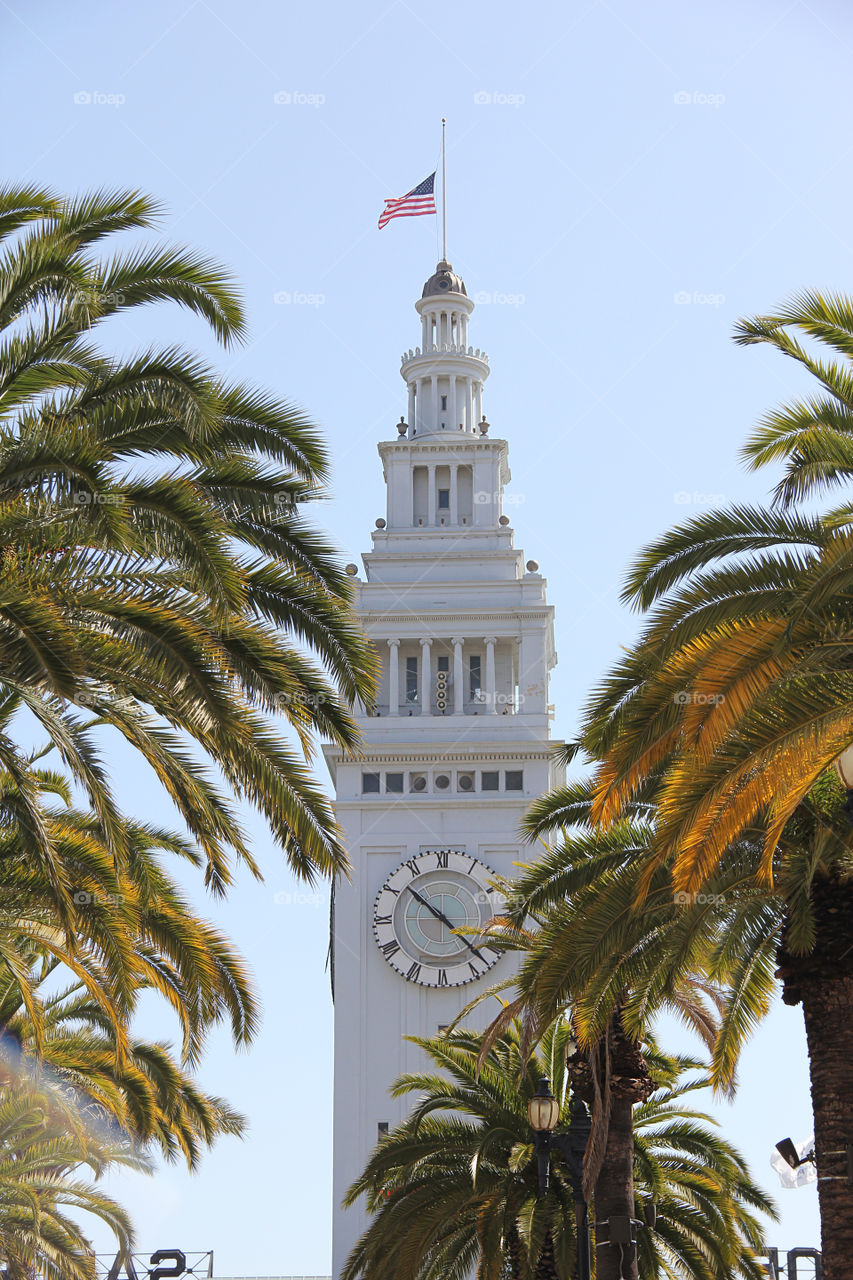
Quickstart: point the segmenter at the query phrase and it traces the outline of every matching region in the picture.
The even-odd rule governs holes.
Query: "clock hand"
[[[448,927],[451,931],[455,931],[456,926],[439,910],[433,906],[430,902],[409,885],[409,891],[415,899],[423,905],[438,919]],[[478,948],[471,943],[464,935],[458,935],[465,944],[475,955],[479,956],[480,952]]]

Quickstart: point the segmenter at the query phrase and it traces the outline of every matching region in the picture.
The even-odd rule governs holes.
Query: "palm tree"
[[[674,903],[670,876],[659,867],[642,915],[636,914],[637,888],[652,839],[648,805],[635,807],[634,815],[600,834],[590,828],[589,786],[575,782],[538,801],[529,814],[524,828],[530,837],[561,831],[561,839],[507,886],[508,911],[489,934],[496,945],[524,951],[514,982],[518,993],[492,1025],[486,1039],[497,1034],[512,1016],[522,1014],[527,1038],[534,1042],[540,1030],[569,1010],[575,1043],[568,1065],[572,1090],[591,1106],[593,1125],[583,1172],[587,1197],[594,1196],[599,1222],[633,1214],[633,1114],[655,1088],[646,1058],[655,1017],[666,1008],[695,1030],[709,1050],[714,1046],[724,994],[706,973],[716,940],[708,929],[685,929],[686,917]],[[621,1256],[601,1243],[597,1255],[598,1280],[637,1280],[638,1258]]]
[[[536,1053],[522,1050],[523,1028],[514,1022],[484,1055],[483,1037],[459,1030],[435,1039],[416,1040],[441,1073],[404,1075],[393,1088],[395,1096],[420,1095],[409,1118],[377,1146],[366,1169],[347,1195],[348,1205],[364,1194],[375,1217],[345,1264],[342,1280],[368,1276],[375,1280],[461,1280],[476,1267],[478,1280],[566,1280],[572,1273],[575,1248],[571,1187],[565,1171],[555,1158],[548,1193],[540,1195],[526,1106],[541,1075],[548,1075],[567,1113],[569,1093],[564,1057],[570,1029],[561,1019],[544,1033]],[[763,1275],[755,1259],[761,1236],[753,1210],[774,1214],[771,1203],[752,1183],[742,1158],[711,1130],[708,1118],[685,1107],[680,1097],[696,1084],[676,1084],[680,1069],[695,1064],[656,1056],[653,1063],[661,1085],[641,1110],[635,1153],[636,1214],[645,1199],[656,1199],[660,1217],[640,1245],[643,1280],[664,1277],[715,1280]]]
[[[241,339],[247,331],[241,305],[223,270],[194,253],[161,244],[105,253],[111,235],[152,227],[157,211],[151,199],[134,192],[99,192],[69,200],[32,187],[0,191],[0,696],[16,697],[47,733],[76,780],[83,785],[118,857],[123,852],[122,829],[97,748],[101,727],[117,729],[155,773],[206,855],[208,884],[220,892],[229,884],[235,854],[257,872],[229,797],[187,744],[194,743],[231,792],[260,809],[292,867],[305,878],[339,872],[347,863],[328,801],[311,777],[307,762],[319,732],[349,749],[358,737],[347,705],[373,690],[373,655],[351,612],[352,586],[327,541],[305,520],[304,509],[323,496],[329,461],[317,432],[297,409],[252,388],[226,382],[194,355],[170,346],[118,360],[98,343],[108,320],[154,303],[173,302],[202,318],[224,345]],[[292,746],[269,721],[278,717],[297,740]],[[0,767],[8,767],[9,738],[0,735]]]
[[[826,1280],[846,1277],[853,1240],[853,1191],[846,1176],[845,1152],[853,1130],[853,1095],[847,1074],[853,1055],[853,880],[849,830],[842,826],[826,771],[853,740],[851,573],[853,541],[849,500],[821,516],[796,505],[850,480],[853,454],[853,305],[848,299],[807,293],[774,315],[741,323],[736,333],[740,343],[769,343],[812,373],[820,386],[817,395],[782,406],[767,417],[744,451],[753,467],[783,460],[787,466],[770,509],[738,507],[704,514],[667,534],[640,556],[625,595],[651,615],[640,641],[602,685],[590,702],[583,741],[598,760],[594,818],[608,824],[654,779],[658,803],[654,853],[662,864],[671,858],[677,890],[700,893],[740,839],[761,851],[746,873],[752,885],[777,893],[784,903],[781,966],[786,1001],[803,1004],[811,1067]]]
[[[42,1053],[46,1013],[64,983],[72,983],[110,1027],[119,1056],[127,1047],[128,1029],[142,992],[150,988],[165,999],[183,1030],[182,1060],[195,1066],[210,1028],[227,1018],[236,1045],[248,1045],[258,1025],[257,1003],[245,965],[226,938],[208,922],[199,917],[162,864],[176,858],[200,868],[204,857],[187,838],[121,817],[117,822],[126,856],[117,866],[107,832],[96,815],[72,808],[67,778],[39,766],[9,744],[10,772],[0,770],[0,1034],[10,1030],[13,1018],[25,1014],[28,1024],[27,1040],[35,1054]],[[64,897],[72,903],[73,916],[70,924],[63,910]],[[41,855],[45,846],[51,850],[50,866]],[[0,734],[6,724],[0,709]]]
[[[8,1280],[30,1280],[37,1275],[49,1280],[94,1280],[94,1256],[77,1216],[82,1212],[96,1216],[112,1230],[121,1253],[129,1253],[133,1244],[132,1228],[124,1211],[81,1174],[87,1166],[96,1179],[115,1164],[137,1169],[147,1166],[125,1139],[100,1132],[93,1125],[85,1126],[56,1089],[39,1089],[19,1085],[12,1089],[0,1085],[0,1261]]]
[[[241,1136],[245,1120],[222,1099],[205,1093],[169,1044],[145,1042],[126,1032],[120,1045],[114,1024],[79,984],[56,990],[53,966],[45,966],[41,972],[45,991],[43,1019],[37,1048],[32,1024],[22,1010],[10,1014],[11,999],[8,993],[3,1008],[4,1030],[0,1042],[0,1089],[14,1090],[46,1086],[59,1091],[79,1117],[113,1136],[124,1136],[137,1152],[156,1149],[167,1162],[183,1157],[190,1170],[198,1169],[202,1153],[222,1135]]]

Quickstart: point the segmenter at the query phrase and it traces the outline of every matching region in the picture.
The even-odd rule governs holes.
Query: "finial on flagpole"
[[[446,212],[446,145],[445,141],[446,135],[446,118],[442,118],[442,260],[447,260]]]

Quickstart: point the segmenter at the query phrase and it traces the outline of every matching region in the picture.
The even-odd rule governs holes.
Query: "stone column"
[[[389,639],[387,642],[389,649],[389,714],[395,716],[399,714],[399,639]]]
[[[424,715],[431,714],[431,638],[425,638],[420,641],[422,652],[420,679],[420,713]]]
[[[451,525],[455,526],[459,524],[458,503],[458,466],[455,462],[450,464],[450,492],[449,496],[450,506],[449,517]]]
[[[432,420],[429,426],[430,431],[439,429],[439,408],[438,375],[434,373],[431,377],[431,408]]]
[[[465,693],[464,684],[463,651],[463,638],[453,638],[453,669],[454,715],[464,715],[464,697]]]
[[[448,410],[448,416],[451,428],[453,430],[458,429],[459,425],[457,414],[457,379],[455,374],[451,374],[449,379]]]
[[[416,426],[416,420],[415,416],[416,412],[415,383],[411,382],[408,388],[408,423],[410,434]]]
[[[435,464],[428,464],[428,495],[427,524],[432,527],[436,525],[436,495]]]
[[[486,648],[486,670],[485,677],[486,687],[487,713],[496,713],[495,653],[496,637],[485,637],[484,641]]]
[[[416,417],[413,431],[422,430],[423,426],[423,378],[416,378]]]

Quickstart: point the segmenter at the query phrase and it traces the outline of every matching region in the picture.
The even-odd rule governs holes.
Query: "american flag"
[[[391,220],[398,217],[410,217],[436,213],[434,191],[435,171],[403,197],[385,199],[385,208],[379,219],[378,225],[381,230]]]

